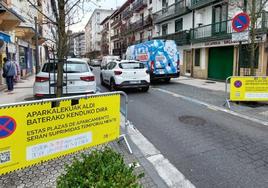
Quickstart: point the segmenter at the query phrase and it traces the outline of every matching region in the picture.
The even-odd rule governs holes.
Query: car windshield
[[[143,63],[133,62],[127,62],[125,63],[120,63],[119,66],[120,68],[125,69],[144,69],[144,64]]]
[[[88,66],[85,63],[75,62],[68,61],[68,62],[64,64],[63,72],[66,73],[80,73],[89,72]],[[44,66],[42,70],[42,72],[51,72],[49,73],[57,72],[57,64],[50,63],[46,63],[45,65],[44,63]]]

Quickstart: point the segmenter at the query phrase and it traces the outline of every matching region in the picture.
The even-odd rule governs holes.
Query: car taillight
[[[35,81],[36,82],[45,82],[49,80],[49,78],[48,77],[44,77],[36,76]]]
[[[150,69],[153,73],[154,69],[154,61],[151,61]]]
[[[95,79],[95,77],[93,76],[86,76],[84,77],[80,77],[81,80],[86,81],[88,82],[96,80]]]
[[[122,73],[122,71],[114,71],[114,74],[117,75],[121,75]]]

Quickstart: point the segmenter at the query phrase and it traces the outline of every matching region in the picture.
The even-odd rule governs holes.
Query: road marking
[[[156,149],[152,143],[139,132],[131,122],[129,122],[128,130],[128,134],[133,143],[137,146],[143,155],[154,167],[158,174],[167,185],[168,187],[185,188],[195,188],[195,187],[183,174],[162,155],[160,151]],[[124,122],[124,116],[123,115],[120,122]],[[121,123],[122,127],[124,123]]]
[[[151,88],[154,90],[169,94],[175,97],[175,96],[182,99],[195,103],[201,105],[206,106],[208,108],[219,111],[227,113],[232,115],[235,116],[257,123],[267,126],[268,126],[268,122],[267,121],[263,121],[256,118],[250,117],[243,114],[238,113],[230,110],[228,110],[224,108],[213,105],[200,101],[199,100],[188,97],[172,92],[163,89],[157,88]]]

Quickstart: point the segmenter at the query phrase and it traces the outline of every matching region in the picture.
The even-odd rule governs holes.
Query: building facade
[[[102,56],[111,55],[112,53],[111,35],[111,28],[110,30],[111,25],[111,21],[110,16],[107,16],[102,22],[101,24],[103,29],[102,28],[101,35],[101,54]]]
[[[151,0],[128,0],[109,18],[112,20],[111,27],[112,34],[111,38],[112,48],[113,55],[117,55],[123,57],[126,51],[127,47],[133,44],[139,43],[151,39],[153,34],[153,18],[152,14],[153,4]]]
[[[101,55],[101,35],[102,27],[101,23],[106,17],[111,15],[114,11],[115,10],[99,9],[95,9],[90,18],[88,22],[85,27],[86,53],[89,58],[95,58]]]
[[[206,79],[219,80],[225,80],[227,77],[237,75],[250,75],[249,48],[250,39],[242,41],[242,46],[239,42],[232,39],[232,36],[237,36],[232,27],[232,18],[244,10],[250,15],[250,4],[244,3],[244,0],[230,1],[222,0],[128,0],[110,16],[111,25],[110,30],[111,35],[109,44],[112,49],[112,54],[123,57],[127,47],[133,44],[153,39],[170,39],[176,42],[180,57],[181,73],[183,75]],[[267,50],[268,12],[267,14],[268,6],[266,3],[257,18],[257,23],[255,27],[256,35],[254,42],[256,46],[254,66],[256,75],[265,76],[268,74],[267,60]],[[249,28],[246,32],[249,33],[253,30]]]
[[[8,59],[16,63],[17,71],[17,81],[21,77],[26,77],[36,72],[36,54],[38,51],[38,61],[41,65],[45,60],[45,53],[46,51],[43,45],[47,39],[51,38],[51,31],[46,31],[44,21],[43,15],[39,12],[42,12],[47,15],[53,17],[45,12],[45,5],[49,3],[44,0],[39,0],[31,1],[32,5],[30,5],[27,1],[15,0],[5,0],[0,2],[0,32],[5,36],[0,38],[0,72],[2,71],[3,61],[2,61],[4,57],[8,57]],[[0,80],[0,84],[4,84],[4,80],[1,73]],[[46,10],[51,10],[51,6],[48,5]],[[35,28],[35,19],[36,17],[37,28]]]

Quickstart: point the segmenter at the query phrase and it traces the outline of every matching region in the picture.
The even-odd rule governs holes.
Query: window
[[[107,66],[108,71],[109,70],[112,70],[114,67],[115,69],[116,63],[114,62],[110,62]]]
[[[63,70],[64,68],[63,72],[66,73],[66,72],[69,73],[82,73],[87,72],[89,71],[87,65],[84,63],[74,62],[68,61],[66,65],[66,62],[63,66]],[[45,65],[44,63],[44,66],[42,70],[42,72],[47,72],[47,73],[49,72],[54,73],[52,72],[57,72],[57,64],[50,63],[46,63]]]
[[[200,66],[200,54],[201,50],[199,49],[195,49],[195,66]]]
[[[181,18],[175,21],[175,32],[178,32],[183,30],[183,19]]]
[[[125,69],[144,69],[145,67],[143,63],[131,62],[127,62],[125,63],[120,63],[119,66],[120,68]]]
[[[163,36],[168,34],[168,24],[164,24],[163,26],[162,24],[162,34]]]

